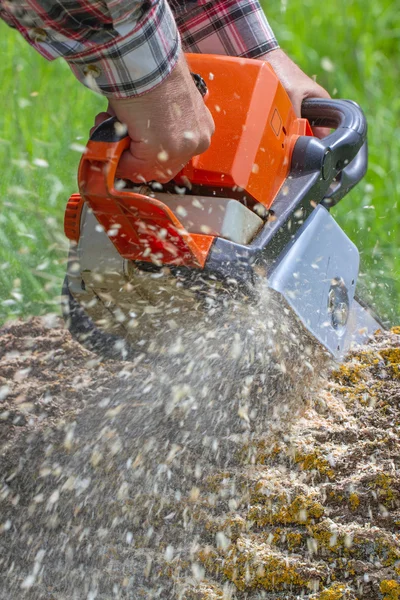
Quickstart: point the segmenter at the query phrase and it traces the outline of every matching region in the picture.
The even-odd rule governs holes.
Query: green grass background
[[[84,144],[95,114],[106,106],[104,101],[78,84],[63,61],[48,63],[34,52],[18,34],[0,23],[0,272],[0,321],[17,316],[58,311],[59,292],[65,268],[67,246],[62,229],[64,207],[70,193],[76,191],[76,171],[79,159],[79,144]],[[391,0],[376,0],[372,3],[363,0],[324,2],[317,0],[268,0],[264,6],[282,47],[302,68],[335,96],[354,99],[365,109],[369,123],[370,163],[367,178],[343,200],[334,213],[341,226],[360,248],[362,259],[361,286],[372,302],[393,322],[400,323],[400,260],[398,249],[400,239],[399,170],[400,146],[400,46],[400,12]]]

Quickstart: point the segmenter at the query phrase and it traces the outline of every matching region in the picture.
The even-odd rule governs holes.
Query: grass
[[[20,36],[1,22],[0,27],[0,51],[2,58],[0,69],[0,93],[3,109],[0,114],[0,151],[2,170],[0,185],[0,321],[10,316],[35,314],[58,311],[60,288],[65,268],[67,245],[63,233],[63,215],[65,203],[71,193],[76,191],[76,171],[80,153],[72,149],[75,144],[83,144],[94,115],[104,104],[104,100],[87,91],[76,82],[66,63],[59,61],[48,63],[33,51]]]
[[[390,0],[380,0],[367,4],[361,0],[339,0],[322,4],[316,0],[283,0],[282,5],[268,2],[268,14],[282,46],[309,75],[316,75],[317,81],[336,97],[354,99],[364,108],[369,124],[369,169],[366,177],[334,210],[334,217],[359,248],[362,262],[360,288],[371,304],[376,306],[381,314],[393,322],[400,322],[400,258],[398,250],[400,239],[400,178],[399,174],[400,154],[400,98],[397,92],[400,70],[398,51],[400,43],[400,14]]]
[[[15,316],[57,311],[59,292],[65,268],[67,246],[62,229],[64,207],[70,193],[76,190],[76,171],[79,159],[79,145],[84,143],[95,114],[105,106],[104,100],[78,85],[63,60],[48,63],[34,52],[19,35],[0,22],[0,95],[2,109],[0,113],[0,153],[2,169],[0,183],[0,321]],[[269,19],[283,47],[308,74],[312,75],[336,97],[351,98],[359,102],[366,112],[369,123],[370,163],[368,174],[361,184],[347,196],[335,210],[335,216],[348,235],[357,243],[362,255],[362,284],[380,310],[394,322],[400,319],[400,259],[397,248],[400,238],[399,174],[400,142],[400,98],[396,91],[399,74],[400,13],[392,1],[382,0],[367,4],[362,0],[329,2],[322,4],[316,0],[285,0],[281,3],[269,0],[267,6]]]

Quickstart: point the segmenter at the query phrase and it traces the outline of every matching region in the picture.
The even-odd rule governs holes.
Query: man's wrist
[[[271,50],[266,53],[262,54],[261,56],[257,57],[258,60],[262,60],[269,61],[270,59],[274,59],[281,56],[285,55],[285,53],[278,45],[276,48],[272,48]]]
[[[115,97],[109,98],[109,104],[113,109],[129,107],[134,104],[141,105],[150,101],[156,96],[161,106],[163,102],[169,102],[175,94],[183,89],[187,90],[191,84],[195,85],[192,79],[189,68],[186,61],[185,55],[180,50],[177,61],[173,68],[166,78],[162,80],[159,84],[147,91],[137,95],[121,98]]]

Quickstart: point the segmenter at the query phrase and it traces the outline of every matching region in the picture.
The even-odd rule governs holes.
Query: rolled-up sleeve
[[[186,52],[217,54],[222,54],[247,58],[258,58],[279,47],[278,43],[258,0],[213,0],[208,2],[201,0],[181,2],[180,0],[170,0],[171,6],[175,13],[176,20],[182,40],[182,46]]]
[[[179,33],[171,10],[167,2],[163,0],[154,5],[143,18],[136,22],[127,21],[113,28],[119,34],[111,42],[65,57],[75,75],[82,83],[107,96],[122,98],[140,95],[152,89],[162,82],[172,71],[178,59],[181,48]]]
[[[4,2],[0,0],[0,16],[12,27],[16,28],[36,50],[49,60],[62,57],[67,61],[76,77],[86,86],[108,97],[123,98],[141,95],[155,88],[172,72],[183,48],[186,52],[223,54],[252,58],[257,58],[278,47],[277,42],[258,0],[151,0],[19,0],[15,2]]]
[[[49,60],[62,57],[67,61],[76,77],[86,86],[108,97],[123,98],[141,95],[156,87],[170,74],[177,62],[181,51],[180,37],[175,19],[167,0],[71,0],[67,2],[52,0],[22,0],[17,3],[7,3],[7,9],[0,11],[0,16],[11,26],[17,29],[36,50]]]

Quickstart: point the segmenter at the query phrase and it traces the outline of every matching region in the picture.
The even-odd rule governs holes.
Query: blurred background
[[[70,194],[77,191],[76,176],[78,162],[95,114],[105,108],[105,100],[84,88],[75,80],[66,63],[60,60],[48,64],[15,32],[0,21],[0,95],[2,108],[0,112],[0,147],[1,167],[0,192],[0,322],[20,316],[58,312],[60,290],[65,270],[67,244],[63,234],[64,206]],[[323,3],[319,0],[268,0],[263,5],[281,46],[308,75],[312,76],[335,97],[353,99],[363,107],[369,121],[369,170],[365,179],[334,209],[333,214],[341,226],[360,249],[362,262],[360,293],[392,324],[400,324],[400,259],[398,248],[400,241],[400,98],[398,91],[400,64],[400,12],[391,0],[377,0],[373,3],[362,0],[339,0]]]

